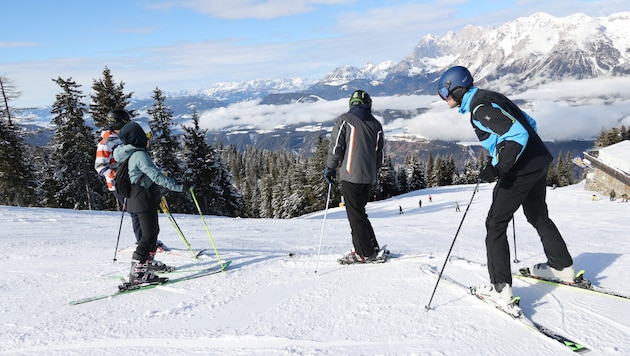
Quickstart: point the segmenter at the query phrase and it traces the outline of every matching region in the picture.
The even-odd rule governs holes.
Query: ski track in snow
[[[343,208],[330,208],[324,225],[323,211],[292,220],[206,218],[222,260],[233,260],[224,273],[76,306],[67,305],[70,300],[113,292],[120,281],[115,277],[127,275],[133,248],[130,219],[125,215],[117,260],[113,259],[120,214],[116,212],[91,212],[56,209],[0,207],[1,243],[0,267],[5,276],[0,282],[0,355],[103,355],[149,353],[160,355],[221,354],[246,355],[450,355],[471,354],[552,355],[571,354],[567,348],[534,332],[448,284],[439,284],[429,311],[425,310],[436,281],[418,269],[425,263],[441,269],[474,186],[456,186],[423,190],[368,205],[368,212],[381,246],[386,244],[396,257],[384,264],[340,266],[335,260],[350,248],[349,226]],[[630,294],[626,272],[630,267],[630,241],[621,235],[620,224],[626,221],[630,205],[590,200],[592,194],[579,185],[547,191],[551,215],[565,237],[577,265],[596,284]],[[624,300],[517,279],[513,280],[515,293],[522,297],[521,306],[532,319],[589,347],[594,355],[625,355],[630,347],[630,303]],[[486,282],[484,224],[493,185],[483,184],[476,195],[451,253],[468,259],[448,261],[444,274],[472,286]],[[199,216],[175,214],[177,220],[193,249],[210,248],[195,261],[166,218],[160,215],[160,239],[174,250],[157,255],[163,262],[183,268],[198,269],[216,266],[216,257]],[[519,261],[512,270],[543,261],[542,248],[535,232],[519,211],[515,217]],[[324,232],[319,260],[317,256],[322,227]],[[507,236],[514,249],[511,224]],[[457,199],[462,212],[453,211]],[[417,206],[418,198],[423,200],[423,208]],[[406,213],[398,215],[399,204]]]

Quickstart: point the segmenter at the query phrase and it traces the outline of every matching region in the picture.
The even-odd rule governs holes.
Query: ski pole
[[[174,216],[171,213],[167,203],[166,198],[162,196],[160,204],[160,208],[167,217],[175,229],[178,234],[192,254],[194,259],[197,259],[199,254],[194,252],[191,246],[185,237],[181,229],[175,220]]]
[[[481,181],[478,181],[472,195],[469,203],[464,213],[451,245],[449,249],[445,260],[441,270],[440,271],[439,275],[434,288],[432,294],[428,303],[425,307],[427,311],[432,309],[431,304],[444,270],[447,263],[452,250],[465,218],[476,193],[478,188]]]
[[[315,273],[317,273],[320,256],[321,247],[324,233],[324,229],[325,225],[329,206],[331,191],[332,183],[329,183],[325,210],[321,233],[320,238],[318,250],[316,268],[314,272]]]
[[[206,222],[203,214],[197,199],[194,193],[193,188],[194,187],[190,187],[189,190],[201,217],[202,222],[206,230],[212,246],[215,252],[217,259],[222,270],[224,270],[224,265],[222,262],[215,244],[210,231]]]
[[[517,257],[516,239],[515,226],[515,224],[514,215],[512,220],[513,230],[514,248],[514,258],[513,262],[515,263],[519,263],[520,261]]]
[[[117,257],[117,249],[118,249],[121,232],[124,215],[126,206],[126,197],[123,202],[122,211],[120,222],[117,239],[114,256],[113,258],[113,262],[116,262],[117,260],[116,255]]]

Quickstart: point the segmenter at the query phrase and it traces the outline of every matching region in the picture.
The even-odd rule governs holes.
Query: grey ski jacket
[[[346,113],[338,117],[332,130],[326,165],[331,168],[337,168],[341,162],[339,180],[359,184],[375,184],[377,180],[377,170],[382,166],[384,158],[383,150],[384,142],[383,128],[379,121],[371,114],[371,110],[366,105],[354,106]]]

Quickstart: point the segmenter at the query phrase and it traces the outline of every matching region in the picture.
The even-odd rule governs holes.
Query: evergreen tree
[[[452,185],[453,180],[457,173],[454,159],[452,155],[448,155],[445,159],[441,160],[439,168],[438,181],[440,186],[445,186]]]
[[[10,105],[11,101],[16,99],[20,97],[21,93],[16,90],[15,86],[11,80],[5,77],[0,76],[0,114],[0,118],[6,119],[8,127],[13,125],[12,118],[12,109]]]
[[[426,179],[424,175],[423,168],[415,155],[408,155],[406,159],[406,179],[408,183],[408,191],[413,191],[426,188]]]
[[[399,189],[399,193],[402,194],[406,193],[410,191],[409,187],[408,176],[408,167],[404,166],[400,166],[396,168],[396,179],[398,183]]]
[[[148,111],[149,116],[149,124],[151,131],[151,141],[150,153],[154,164],[168,175],[176,180],[181,182],[183,179],[182,169],[179,163],[184,161],[180,156],[180,147],[178,137],[173,135],[171,127],[172,125],[173,111],[165,105],[166,98],[160,89],[156,88],[153,93],[152,99],[154,100],[152,106]],[[178,194],[169,197],[169,206],[173,212],[192,212],[194,207],[190,206],[188,197],[184,195]]]
[[[283,210],[285,213],[284,218],[292,218],[320,209],[312,209],[311,206],[316,206],[316,200],[313,191],[314,187],[308,184],[307,179],[307,173],[309,164],[307,159],[295,155],[291,171],[287,176],[286,185],[284,183]],[[321,179],[318,185],[323,186]]]
[[[10,100],[17,98],[19,94],[8,79],[0,76],[0,92],[1,96],[0,123],[0,164],[0,205],[26,206],[31,204],[35,198],[34,196],[36,184],[36,180],[34,172],[34,168],[29,162],[28,152],[27,147],[20,134],[19,129],[13,122],[10,104]]]
[[[433,166],[432,175],[428,177],[431,183],[430,187],[436,187],[440,186],[441,181],[441,177],[443,165],[441,156],[437,155],[433,161]]]
[[[435,187],[437,183],[436,183],[434,179],[435,177],[434,170],[435,164],[433,154],[430,150],[429,155],[429,156],[426,163],[426,175],[427,187]]]
[[[562,171],[564,176],[560,177],[560,173],[559,176],[561,186],[566,186],[570,185],[574,183],[574,178],[573,165],[571,155],[569,151],[564,158],[559,153],[558,159],[562,164]]]
[[[201,209],[204,214],[236,217],[241,213],[242,205],[241,196],[236,191],[231,180],[231,176],[222,161],[222,157],[217,152],[215,148],[205,142],[206,130],[200,130],[199,125],[199,117],[196,111],[192,115],[193,127],[183,127],[185,133],[184,138],[184,150],[186,173],[186,180],[192,185]],[[186,196],[189,192],[184,192]]]
[[[124,109],[126,108],[133,93],[124,94],[124,83],[122,82],[116,84],[109,68],[105,67],[103,71],[103,78],[98,80],[93,80],[92,90],[94,90],[94,94],[90,95],[91,101],[89,108],[89,113],[93,119],[96,127],[107,128],[107,124],[106,121],[109,111],[117,109]],[[131,117],[135,116],[134,112],[130,111]]]
[[[478,173],[479,171],[473,163],[468,160],[467,159],[464,165],[464,170],[460,176],[459,183],[460,184],[472,184],[477,183],[478,179]]]
[[[259,217],[264,218],[273,218],[274,212],[272,203],[273,199],[273,189],[276,184],[274,184],[274,180],[271,174],[267,174],[260,180],[259,195],[260,202],[259,205]]]
[[[82,102],[84,96],[80,90],[80,86],[71,78],[64,80],[60,78],[52,80],[61,87],[62,93],[56,95],[56,100],[52,106],[51,112],[53,116],[52,123],[57,127],[50,143],[52,150],[52,159],[50,163],[56,190],[54,196],[54,201],[57,207],[77,209],[101,209],[101,203],[104,187],[94,169],[94,160],[96,148],[92,131],[85,123],[84,116],[87,110]]]
[[[551,162],[549,166],[548,173],[547,171],[546,184],[548,186],[558,186],[559,184],[558,174],[557,167],[557,162],[554,166],[554,162]]]
[[[379,183],[380,189],[374,193],[381,199],[386,199],[390,197],[395,196],[399,194],[399,187],[396,178],[396,174],[390,157],[386,155],[384,163],[378,171],[377,174],[377,179]]]
[[[567,174],[565,166],[563,160],[563,155],[560,151],[556,160],[556,170],[555,168],[558,186],[567,186],[568,184],[567,180],[566,179]]]
[[[328,151],[329,141],[319,136],[314,154],[306,160],[306,184],[309,189],[305,190],[310,193],[308,201],[308,205],[305,211],[310,212],[324,210],[326,206],[326,201],[328,190],[328,185],[324,180],[323,175],[326,165]],[[333,184],[331,187],[331,193],[329,206],[338,206],[341,201],[341,197],[340,184]]]

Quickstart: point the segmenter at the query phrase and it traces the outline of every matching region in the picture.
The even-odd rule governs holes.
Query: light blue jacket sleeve
[[[183,191],[183,186],[174,179],[163,174],[155,165],[146,151],[138,151],[132,155],[129,162],[129,172],[130,180],[133,184],[138,183],[145,188],[149,188],[153,182],[172,191],[181,192]]]

